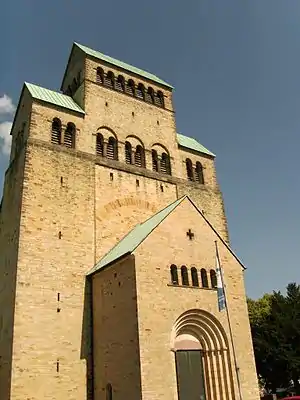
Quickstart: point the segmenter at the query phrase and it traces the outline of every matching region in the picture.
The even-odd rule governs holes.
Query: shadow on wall
[[[81,349],[80,358],[85,359],[86,363],[86,388],[87,392],[86,397],[87,400],[93,400],[93,360],[92,345],[93,341],[92,328],[93,324],[92,323],[92,281],[88,276],[85,281],[84,300],[83,317],[82,326],[81,345]]]

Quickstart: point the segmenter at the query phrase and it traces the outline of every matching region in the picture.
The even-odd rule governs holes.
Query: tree
[[[248,299],[248,306],[253,342],[257,370],[266,387],[274,393],[278,387],[288,387],[292,379],[297,393],[300,393],[300,388],[298,382],[300,375],[300,286],[294,283],[288,285],[286,296],[282,295],[279,291],[264,295],[260,300],[254,300]]]

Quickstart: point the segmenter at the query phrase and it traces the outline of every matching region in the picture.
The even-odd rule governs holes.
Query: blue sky
[[[218,177],[224,196],[232,246],[247,266],[246,279],[247,294],[255,298],[273,290],[283,290],[291,280],[299,283],[299,236],[300,104],[300,0],[193,0],[187,1],[171,0],[143,2],[137,0],[100,2],[95,0],[52,1],[46,2],[11,0],[0,5],[1,27],[0,99],[5,93],[16,105],[24,80],[52,89],[59,89],[72,42],[76,41],[154,73],[175,86],[174,99],[176,110],[178,132],[195,137],[217,155],[216,161]],[[2,152],[0,156],[0,187],[9,158]],[[12,114],[4,111],[0,115],[0,123],[12,121]],[[0,137],[5,129],[0,125]],[[6,111],[10,108],[6,100]]]

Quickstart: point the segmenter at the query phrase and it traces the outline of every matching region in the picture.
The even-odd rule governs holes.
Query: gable
[[[210,244],[205,247],[215,246],[215,241],[219,241],[239,264],[245,269],[241,262],[222,238],[191,200],[188,196],[183,196],[141,224],[139,224],[131,231],[106,254],[88,273],[89,276],[126,255],[134,252],[149,237],[158,236],[160,241],[164,241],[164,246],[169,246],[171,242],[176,241],[176,249],[180,248],[181,241],[187,240],[187,233],[190,228],[186,226],[195,226],[194,231],[201,225],[201,232],[200,237],[203,242],[204,239]],[[185,236],[182,232],[186,229]],[[169,226],[169,230],[164,228]]]

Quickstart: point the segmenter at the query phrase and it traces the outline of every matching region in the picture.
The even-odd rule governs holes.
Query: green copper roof
[[[88,55],[92,56],[98,59],[109,63],[126,70],[132,72],[145,78],[153,81],[159,84],[166,86],[170,88],[174,88],[172,86],[158,77],[148,72],[135,67],[128,64],[124,62],[120,61],[108,56],[103,54],[98,51],[94,50],[82,45],[75,42],[74,45],[78,47]]]
[[[139,224],[131,231],[119,242],[98,262],[88,274],[89,275],[99,270],[108,264],[127,254],[132,253],[147,237],[177,206],[181,203],[186,196],[183,196],[141,224]]]
[[[215,157],[215,154],[214,154],[207,149],[196,140],[194,138],[188,137],[178,133],[177,136],[178,141],[179,145],[192,150],[199,152]]]
[[[47,89],[25,82],[25,85],[34,99],[40,100],[67,109],[84,114],[85,114],[84,110],[69,96],[65,95],[64,94]]]

